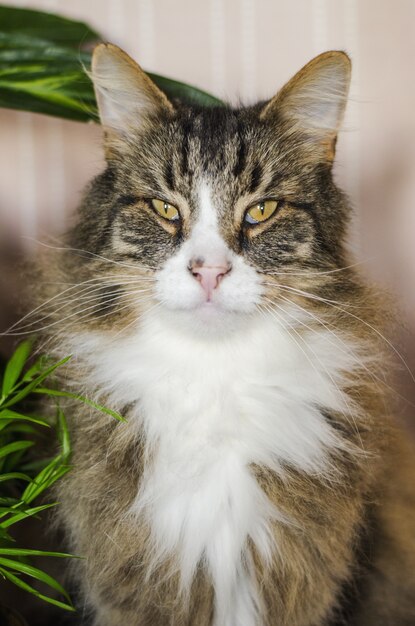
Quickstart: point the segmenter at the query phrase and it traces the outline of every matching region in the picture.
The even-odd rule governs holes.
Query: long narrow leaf
[[[69,600],[69,596],[63,587],[52,577],[38,568],[23,562],[1,556],[0,557],[0,565],[2,568],[6,567],[15,571],[19,572],[36,579],[50,587],[65,597],[66,600]]]
[[[1,448],[0,449],[0,458],[6,457],[8,455],[19,450],[23,450],[28,448],[34,445],[34,443],[30,441],[17,441],[6,445]]]
[[[70,398],[80,401],[96,409],[101,412],[113,417],[119,421],[123,422],[127,421],[119,413],[95,402],[83,396],[75,394],[70,392],[41,387],[34,389],[34,392],[51,396]]]
[[[61,454],[65,462],[69,459],[71,452],[70,436],[65,416],[61,408],[58,406],[57,410],[58,430],[58,435],[61,448]]]
[[[21,373],[31,351],[32,343],[29,339],[20,343],[11,357],[8,362],[4,373],[2,385],[2,400],[7,397],[7,396],[13,388]],[[0,24],[1,22],[1,6],[0,8]]]
[[[17,576],[8,570],[4,568],[0,568],[0,573],[11,582],[12,582],[17,586],[43,600],[51,604],[63,609],[70,611],[75,611],[74,606],[61,602],[43,594],[42,594],[33,587],[28,584],[22,580],[19,576]]]
[[[9,518],[4,520],[0,522],[0,527],[4,529],[9,527],[18,522],[29,517],[34,516],[43,511],[56,506],[57,503],[50,503],[52,504],[43,505],[36,507],[17,512]]]
[[[34,415],[27,416],[9,409],[0,410],[0,423],[4,420],[12,421],[16,420],[21,421],[19,420],[35,423],[43,426],[50,427],[50,425],[48,422],[41,418],[33,416]]]
[[[29,482],[32,480],[28,475],[20,472],[9,472],[11,473],[0,474],[0,482],[4,482],[10,480],[23,480]]]
[[[6,497],[2,496],[4,497],[0,497],[0,507],[1,505],[12,506],[16,505],[20,502],[18,499],[10,497]]]
[[[47,367],[46,360],[45,356],[41,355],[35,362],[25,373],[22,379],[22,382],[30,382],[36,375]]]
[[[34,379],[21,390],[14,395],[5,403],[4,402],[3,408],[6,408],[19,402],[35,389],[37,387],[49,376],[58,368],[67,363],[72,356],[69,356],[62,359],[58,362],[49,367],[45,370],[38,376]]]
[[[48,556],[62,558],[81,558],[74,555],[69,554],[65,553],[55,552],[50,552],[46,551],[29,549],[15,548],[0,548],[0,555],[9,556],[20,556],[24,557],[31,556]]]
[[[52,466],[50,465],[43,469],[30,483],[26,488],[21,498],[24,503],[29,504],[42,493],[51,486],[58,480],[64,476],[71,468],[68,466],[57,466],[55,462]]]

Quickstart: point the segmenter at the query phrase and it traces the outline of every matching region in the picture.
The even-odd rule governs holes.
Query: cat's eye
[[[279,205],[278,201],[274,200],[265,200],[252,206],[247,210],[245,214],[244,221],[250,224],[256,224],[264,222],[270,218],[276,211]]]
[[[165,219],[172,222],[180,220],[180,214],[177,208],[173,205],[169,203],[159,199],[152,199],[151,202],[153,208],[156,212],[160,216]]]

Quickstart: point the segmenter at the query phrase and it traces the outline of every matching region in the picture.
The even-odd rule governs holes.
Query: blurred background
[[[415,114],[415,0],[216,0],[43,0],[4,2],[9,5],[51,11],[87,22],[109,40],[121,46],[147,70],[193,84],[233,103],[249,103],[272,96],[296,71],[316,54],[329,49],[344,49],[353,59],[353,80],[344,128],[339,137],[335,176],[352,200],[354,215],[350,233],[350,245],[368,278],[391,291],[401,310],[402,333],[396,340],[411,369],[415,371]],[[0,109],[0,333],[15,319],[17,302],[24,299],[24,282],[18,269],[18,258],[35,256],[41,240],[62,234],[70,223],[84,184],[103,167],[100,126],[92,123],[71,122],[44,116]],[[415,400],[415,386],[401,375],[406,398]],[[8,352],[12,341],[2,338],[1,351]]]

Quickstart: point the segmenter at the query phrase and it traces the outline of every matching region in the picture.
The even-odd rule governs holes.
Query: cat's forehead
[[[234,110],[226,106],[207,109],[186,108],[179,112],[173,120],[155,120],[153,126],[147,129],[145,134],[137,136],[134,148],[135,158],[126,161],[123,172],[131,176],[132,181],[147,181],[149,190],[159,191],[168,200],[170,193],[186,196],[194,209],[200,198],[200,188],[209,185],[211,197],[216,198],[219,204],[230,205],[238,196],[255,193],[265,181],[270,182],[277,169],[281,174],[282,169],[276,166],[279,159],[278,141],[274,131],[261,124],[254,110],[246,109]]]
[[[172,123],[171,142],[174,149],[175,165],[181,175],[188,176],[207,174],[213,177],[238,179],[245,169],[248,159],[253,157],[252,142],[256,133],[254,117],[225,107],[216,107],[211,109],[193,110],[184,110]]]

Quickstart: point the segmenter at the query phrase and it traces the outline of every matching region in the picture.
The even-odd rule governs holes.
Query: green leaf
[[[69,392],[65,391],[46,388],[41,387],[34,390],[34,392],[51,396],[71,398],[82,402],[100,411],[101,412],[113,417],[119,421],[126,422],[125,418],[121,416],[118,412],[107,408],[83,396],[79,395]]]
[[[69,471],[70,467],[57,464],[62,460],[58,457],[45,467],[29,484],[24,491],[21,497],[22,501],[29,504],[44,491],[57,481],[58,479],[62,477]]]
[[[11,572],[4,568],[0,568],[0,573],[11,582],[17,586],[43,600],[51,604],[66,610],[71,611],[75,611],[73,606],[56,600],[42,594],[34,588],[22,580],[17,576]]]
[[[54,507],[58,503],[53,503],[51,504],[43,505],[27,509],[23,511],[18,511],[11,517],[5,520],[1,521],[0,525],[3,529],[7,528],[20,521],[29,517],[34,516],[44,510]],[[0,514],[4,516],[4,513]]]
[[[87,25],[85,23],[71,20],[55,14],[45,12],[0,5],[0,25],[1,31],[10,34],[14,33],[39,38],[46,39],[52,42],[74,47],[76,50],[81,45],[100,40],[100,36]]]
[[[17,381],[30,354],[32,347],[32,343],[30,340],[26,340],[19,344],[19,345],[10,359],[7,364],[4,374],[2,386],[2,401],[10,393]],[[0,24],[1,22],[1,6],[0,8]]]
[[[32,556],[48,556],[62,558],[82,558],[77,556],[65,553],[44,551],[39,550],[16,548],[0,548],[0,555],[9,556],[19,556],[23,557]]]
[[[42,582],[64,596],[69,602],[70,600],[68,595],[65,590],[56,580],[46,573],[39,569],[29,564],[0,556],[0,565],[2,568],[6,567],[15,571],[19,572],[36,579]]]
[[[9,421],[9,423],[13,421],[26,421],[38,424],[43,426],[50,427],[50,424],[45,420],[39,417],[31,416],[24,415],[9,409],[0,410],[0,421],[5,420]]]
[[[2,543],[7,542],[15,542],[15,540],[11,537],[9,533],[0,527],[0,540]]]
[[[3,22],[0,13],[0,107],[36,112],[79,121],[98,121],[97,108],[93,86],[83,67],[90,69],[91,53],[80,48],[76,37],[80,34],[79,23],[73,22],[75,35],[70,37],[60,35],[72,21],[52,15],[58,22],[52,27],[40,28],[42,13],[28,11],[36,14],[38,20],[32,24],[30,16],[25,20],[21,30],[18,26],[17,15],[10,27],[11,20]],[[209,106],[223,106],[222,102],[213,96],[192,86],[155,74],[149,73],[150,78],[173,100],[178,99],[193,104]],[[19,12],[22,17],[25,9],[9,9]],[[50,14],[45,14],[45,23],[49,24]],[[5,6],[2,11],[8,11]],[[89,29],[96,37],[96,33]]]
[[[30,393],[44,381],[51,373],[64,364],[72,357],[68,356],[53,365],[49,367],[22,389],[14,395],[5,403],[4,402],[3,408],[6,408],[19,402]]]
[[[0,497],[0,505],[8,505],[12,506],[16,505],[20,502],[18,499],[10,497]]]
[[[17,480],[22,480],[30,482],[33,479],[27,475],[23,473],[19,472],[11,472],[4,474],[0,474],[0,482],[4,482],[10,480],[16,479]]]
[[[91,81],[84,71],[83,66],[90,64],[91,55],[71,48],[65,48],[48,41],[2,32],[0,23],[0,106],[42,113],[80,121],[98,120],[94,92]]]
[[[71,448],[70,437],[65,416],[61,408],[58,405],[57,409],[58,429],[58,435],[60,443],[61,451],[61,455],[66,462],[69,458],[71,453]]]
[[[30,382],[34,376],[47,367],[48,360],[45,355],[41,355],[29,369],[25,373],[22,379],[22,382]]]
[[[0,448],[0,458],[2,458],[10,454],[19,450],[23,450],[28,448],[34,445],[34,443],[30,441],[17,441],[8,444]]]
[[[172,100],[177,99],[184,102],[195,105],[211,107],[224,106],[224,102],[212,95],[200,89],[188,84],[156,74],[147,72],[148,75],[163,92]]]

